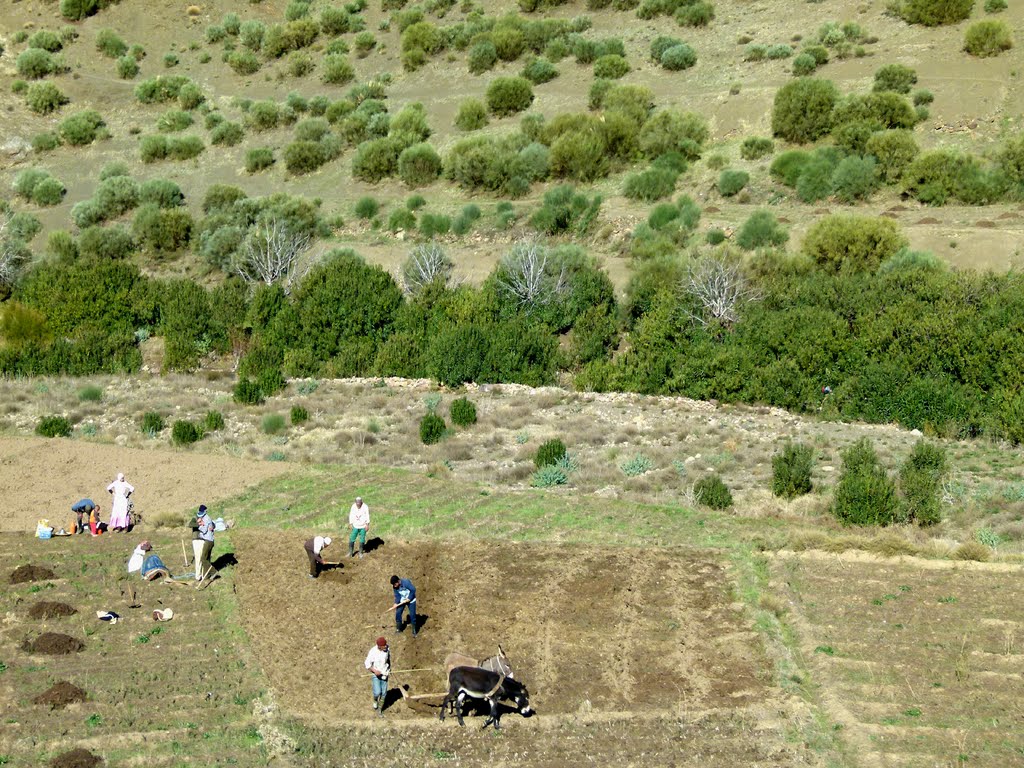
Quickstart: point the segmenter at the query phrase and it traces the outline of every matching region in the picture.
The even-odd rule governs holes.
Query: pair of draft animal
[[[529,695],[525,685],[515,680],[509,660],[499,644],[498,655],[481,661],[456,653],[449,654],[444,661],[448,673],[449,687],[441,706],[440,721],[444,721],[447,708],[456,713],[460,727],[464,726],[463,715],[464,705],[467,698],[485,701],[489,706],[489,716],[483,727],[493,723],[496,730],[500,728],[500,700],[513,701],[516,709],[525,717],[532,713],[529,701]]]

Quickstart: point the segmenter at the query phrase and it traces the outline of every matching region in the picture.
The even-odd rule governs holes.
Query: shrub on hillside
[[[285,146],[282,155],[286,168],[290,173],[298,175],[309,173],[316,170],[329,159],[321,143],[314,141],[295,141]]]
[[[452,422],[458,426],[468,426],[477,423],[477,415],[476,406],[464,396],[453,401],[449,407],[449,411]]]
[[[245,168],[248,173],[255,173],[268,168],[274,164],[273,150],[268,147],[252,148],[246,152],[245,161]]]
[[[544,58],[537,57],[530,60],[524,67],[521,74],[523,77],[538,85],[549,82],[559,76],[559,71],[551,62]]]
[[[175,109],[170,109],[164,113],[157,119],[156,126],[157,130],[165,133],[181,131],[191,126],[194,121],[192,115],[187,111]]]
[[[504,117],[527,109],[533,101],[534,97],[530,81],[521,77],[499,77],[492,81],[488,86],[486,93],[486,100],[489,110],[497,116]]]
[[[198,441],[203,437],[202,428],[190,421],[186,420],[176,420],[172,426],[172,442],[178,446],[189,445]]]
[[[994,56],[1013,47],[1013,41],[1012,30],[1006,22],[999,20],[984,20],[972,24],[965,33],[964,50],[970,54],[982,58]]]
[[[148,79],[143,81],[136,86],[134,92],[137,100],[142,104],[164,103],[178,99],[180,92],[186,84],[191,83],[190,78],[179,75],[164,75]]]
[[[256,381],[246,378],[238,380],[233,390],[233,398],[235,402],[246,405],[257,405],[264,403],[264,395],[260,387]]]
[[[674,17],[676,21],[680,26],[691,27],[706,27],[714,18],[714,7],[712,3],[705,0],[698,0],[695,2],[691,2],[682,4],[675,10]]]
[[[819,220],[808,230],[802,245],[802,251],[821,268],[830,272],[874,272],[882,262],[908,244],[895,221],[887,218],[838,214],[827,216]]]
[[[394,175],[398,170],[398,163],[403,146],[401,142],[391,137],[385,137],[362,142],[357,148],[352,161],[352,174],[354,178],[373,183]]]
[[[143,433],[151,437],[155,436],[164,429],[165,425],[163,417],[157,412],[145,412],[140,427]]]
[[[49,75],[63,71],[64,67],[60,55],[56,56],[41,48],[29,48],[20,54],[16,60],[16,69],[19,76],[29,80],[40,79]]]
[[[764,210],[759,210],[751,214],[737,232],[736,242],[739,247],[745,250],[754,250],[760,248],[781,246],[788,241],[788,234],[772,213]]]
[[[244,137],[244,130],[240,124],[232,122],[226,121],[217,126],[210,134],[211,145],[220,146],[234,146],[240,143]]]
[[[718,179],[717,188],[720,194],[725,197],[731,197],[736,195],[746,186],[749,181],[749,174],[741,170],[733,170],[727,169],[722,171]]]
[[[775,454],[772,459],[773,476],[772,481],[772,493],[776,496],[791,499],[801,495],[809,493],[812,489],[811,477],[814,459],[814,452],[811,446],[804,444],[787,442],[781,451]]]
[[[324,83],[335,85],[343,85],[352,81],[355,76],[355,71],[353,66],[346,56],[342,54],[331,54],[323,57],[321,78]]]
[[[486,107],[483,102],[478,99],[471,98],[465,100],[460,104],[458,112],[455,119],[455,126],[462,131],[472,131],[477,130],[486,126],[488,122]]]
[[[957,23],[968,18],[973,8],[975,0],[896,0],[892,6],[897,15],[910,24],[920,24],[926,26],[937,26]]]
[[[740,149],[740,157],[747,160],[755,160],[771,154],[774,150],[774,143],[770,138],[760,137],[747,137],[742,143]]]
[[[876,71],[874,77],[873,92],[890,91],[905,94],[910,93],[912,87],[917,81],[917,75],[914,69],[903,64],[892,63],[883,66]]]
[[[429,412],[423,416],[420,422],[419,431],[421,442],[428,445],[437,443],[443,438],[446,430],[446,425],[442,417],[433,412]]]
[[[696,482],[693,488],[695,497],[699,504],[712,509],[723,510],[733,505],[733,499],[731,493],[723,481],[716,475],[707,475]]]
[[[13,192],[26,200],[30,200],[36,186],[51,176],[48,172],[39,168],[29,168],[19,173],[15,178],[13,185]]]
[[[842,472],[833,495],[832,512],[842,522],[855,525],[887,525],[896,522],[899,510],[894,483],[881,465],[875,451],[868,438],[863,438],[842,452]]]
[[[903,504],[902,518],[908,522],[915,522],[921,525],[932,525],[941,522],[941,502],[942,486],[948,471],[946,452],[941,446],[919,440],[914,446],[910,455],[899,470],[899,487]]]
[[[473,45],[469,50],[467,60],[469,71],[473,74],[481,74],[492,69],[497,62],[498,58],[497,50],[494,44],[491,40],[483,40]]]
[[[793,60],[792,67],[792,72],[794,76],[801,77],[807,77],[814,73],[820,65],[815,57],[808,52],[804,51],[796,56]]]
[[[72,432],[72,427],[68,419],[62,416],[44,416],[38,423],[35,429],[35,434],[46,437],[69,437]]]
[[[130,80],[137,76],[140,70],[137,60],[129,55],[118,58],[116,65],[118,75],[121,79]]]
[[[398,175],[405,184],[410,187],[418,187],[432,183],[440,176],[442,168],[442,161],[436,150],[428,143],[415,144],[402,151],[398,159]]]
[[[838,92],[832,81],[807,77],[786,84],[776,92],[772,113],[772,126],[773,134],[791,142],[801,144],[811,142],[829,133],[832,127],[832,113],[838,99]]]
[[[97,33],[96,40],[96,49],[107,57],[115,59],[124,55],[128,52],[128,46],[117,34],[114,30],[107,28],[103,28]]]
[[[245,49],[233,50],[227,55],[226,62],[235,73],[244,76],[252,75],[258,71],[261,67],[261,60],[253,51]]]
[[[66,193],[66,189],[62,182],[53,177],[49,177],[39,182],[33,190],[31,198],[36,205],[45,207],[57,205],[61,203]]]
[[[602,56],[595,61],[593,66],[594,76],[600,78],[612,80],[618,79],[626,75],[630,71],[630,67],[626,59],[622,56],[614,54],[610,54]]]
[[[58,129],[62,141],[69,146],[82,146],[90,144],[97,138],[100,130],[105,124],[99,113],[93,110],[84,110],[70,116],[61,122]]]
[[[674,170],[663,168],[651,168],[641,172],[632,174],[626,178],[622,194],[631,199],[650,202],[668,197],[674,192],[678,175]]]
[[[688,69],[696,64],[697,59],[697,55],[693,48],[686,44],[682,43],[671,47],[663,51],[660,57],[659,62],[664,69],[671,71],[682,71]]]
[[[912,133],[908,130],[894,129],[873,133],[866,143],[865,148],[866,153],[875,158],[877,171],[880,177],[888,183],[893,183],[899,180],[919,153],[919,149]]]
[[[52,113],[70,101],[66,95],[50,82],[32,83],[26,91],[25,102],[31,111],[44,115]]]
[[[645,157],[653,159],[676,152],[689,161],[699,159],[704,144],[707,140],[709,133],[706,121],[701,115],[690,112],[679,112],[672,110],[661,110],[650,117],[642,126],[638,140],[640,148]]]
[[[79,236],[77,245],[79,254],[84,257],[93,257],[108,260],[125,259],[131,256],[136,250],[134,241],[130,233],[121,225],[107,227],[93,226],[84,229]]]
[[[39,48],[51,53],[55,53],[61,50],[63,43],[60,36],[56,33],[52,31],[43,29],[36,32],[29,37],[26,44],[30,48]],[[0,50],[1,55],[3,50]]]
[[[534,457],[534,464],[538,469],[545,466],[557,464],[561,460],[567,455],[567,449],[564,443],[558,437],[544,442],[538,449]]]

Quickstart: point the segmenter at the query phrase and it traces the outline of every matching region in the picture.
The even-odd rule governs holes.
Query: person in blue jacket
[[[90,514],[94,511],[99,512],[99,507],[94,501],[89,498],[84,498],[73,504],[71,509],[75,516],[73,533],[78,534],[82,534],[89,530],[89,526]]]
[[[395,612],[396,632],[402,632],[404,627],[402,619],[404,610],[408,607],[409,619],[409,624],[412,630],[412,636],[416,638],[418,631],[416,605],[417,598],[415,587],[409,579],[401,578],[393,574],[390,579],[390,583],[394,591],[394,598],[395,602],[392,608]]]

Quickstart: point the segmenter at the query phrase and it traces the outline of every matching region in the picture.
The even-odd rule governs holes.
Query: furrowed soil
[[[1024,766],[1024,713],[1020,705],[1024,692],[1020,670],[1024,655],[1024,589],[1019,568],[1001,564],[906,561],[902,562],[849,554],[840,556],[807,555],[778,557],[772,562],[773,583],[791,606],[801,649],[824,690],[825,709],[859,751],[860,764],[917,767],[944,765]]]

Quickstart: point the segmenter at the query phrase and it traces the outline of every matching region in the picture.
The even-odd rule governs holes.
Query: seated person
[[[128,573],[138,571],[143,579],[149,581],[159,580],[168,583],[179,584],[173,578],[168,569],[159,556],[152,552],[152,546],[149,541],[143,541],[135,549],[128,563]]]

